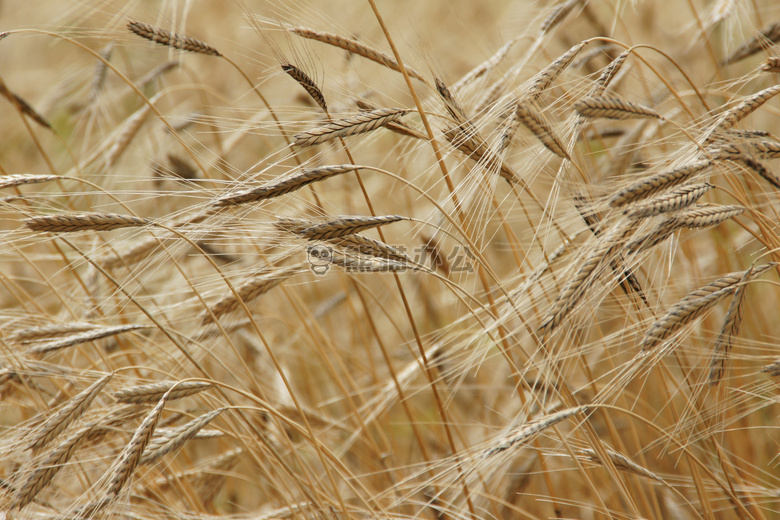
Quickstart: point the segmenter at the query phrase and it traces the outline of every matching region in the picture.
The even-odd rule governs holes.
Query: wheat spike
[[[128,481],[139,464],[144,451],[152,437],[165,405],[170,394],[174,393],[178,390],[173,388],[163,395],[152,411],[146,416],[134,433],[130,441],[119,456],[108,481],[110,486],[104,498],[112,499],[118,495],[124,485]]]
[[[542,22],[539,33],[544,34],[562,22],[569,13],[573,11],[573,9],[583,2],[583,0],[568,0],[563,3],[555,7],[548,17]]]
[[[587,257],[583,259],[575,276],[566,284],[543,320],[538,330],[541,337],[552,333],[583,297],[594,280],[599,276],[602,266],[607,262],[611,262],[616,253],[623,247],[623,241],[631,228],[617,228],[607,235],[603,236],[597,246]]]
[[[77,345],[130,331],[145,329],[149,328],[148,326],[138,325],[120,325],[120,326],[101,328],[91,330],[65,338],[44,343],[33,347],[28,350],[28,354],[43,354]]]
[[[145,226],[150,223],[147,219],[126,215],[98,213],[75,213],[71,214],[52,215],[33,217],[23,221],[26,227],[33,231],[42,232],[72,232],[89,230],[100,231],[129,227]]]
[[[182,446],[189,440],[196,436],[197,433],[226,409],[222,408],[207,413],[198,417],[184,425],[162,435],[159,434],[151,439],[145,449],[139,464],[149,464],[159,459],[169,453],[176,450]]]
[[[427,140],[427,136],[400,120],[396,120],[386,124],[385,128],[397,134],[422,140]],[[356,100],[356,104],[362,111],[370,111],[375,110],[379,107],[367,101],[360,99]]]
[[[710,283],[690,293],[671,307],[668,311],[649,328],[642,342],[642,350],[648,350],[656,346],[685,325],[725,298],[736,291],[736,286],[744,277],[745,272],[738,272],[725,275]],[[775,265],[773,264],[767,264],[752,269],[754,276],[759,276]]]
[[[762,372],[767,373],[771,376],[780,376],[780,358],[774,362],[763,367],[762,368]]]
[[[213,47],[203,42],[188,36],[181,36],[175,33],[137,21],[130,21],[127,25],[128,30],[141,37],[159,44],[182,50],[206,55],[221,56],[220,52]]]
[[[780,57],[776,56],[771,56],[766,60],[762,66],[762,71],[769,73],[780,73]]]
[[[735,205],[722,206],[718,205],[703,204],[695,206],[685,211],[673,216],[672,220],[681,227],[690,228],[700,228],[711,227],[741,214],[746,210],[743,206]]]
[[[19,111],[32,119],[38,124],[50,130],[51,130],[51,126],[45,118],[44,118],[37,112],[22,98],[9,90],[2,79],[0,77],[0,94],[11,102]]]
[[[499,49],[487,60],[475,67],[454,84],[452,85],[451,90],[457,92],[477,79],[485,75],[497,67],[504,59],[514,45],[518,42],[520,38],[513,38]]]
[[[445,276],[449,276],[451,271],[451,267],[449,262],[446,257],[442,252],[438,242],[433,236],[421,235],[421,240],[424,246],[425,252],[431,256],[432,267],[442,271]]]
[[[411,111],[405,109],[393,108],[381,108],[373,111],[365,112],[343,119],[333,121],[325,125],[295,135],[295,144],[299,146],[310,146],[338,138],[364,133],[372,131],[398,119]]]
[[[106,167],[112,167],[119,159],[143,126],[151,110],[150,104],[145,104],[125,120],[123,130],[116,138],[106,153],[105,160]]]
[[[683,186],[669,191],[669,192],[635,205],[630,208],[626,213],[630,218],[645,218],[683,209],[697,202],[703,195],[714,186],[708,183],[702,183]]]
[[[103,59],[98,61],[96,65],[95,71],[89,93],[87,103],[93,103],[97,98],[105,82],[107,75],[108,68],[106,62],[110,60],[114,46],[113,42],[111,42],[98,53]]]
[[[732,64],[755,54],[763,50],[772,44],[780,40],[780,22],[776,22],[765,28],[758,34],[746,42],[736,49],[725,59],[720,63],[722,65]]]
[[[623,66],[631,51],[627,50],[622,53],[617,57],[606,67],[589,92],[588,97],[598,97],[602,96],[608,86]]]
[[[711,227],[719,224],[744,212],[745,208],[737,205],[723,206],[706,204],[697,206],[669,217],[660,224],[653,230],[629,243],[625,249],[630,253],[634,253],[652,248],[669,237],[678,230],[685,228],[693,229]]]
[[[184,159],[172,153],[168,153],[166,157],[171,167],[170,172],[179,178],[189,180],[196,179],[198,174],[197,170],[188,162]]]
[[[367,46],[357,41],[334,34],[301,27],[292,27],[287,29],[293,33],[304,38],[328,44],[345,50],[351,53],[356,54],[398,72],[402,72],[400,66],[394,58],[385,53]],[[425,82],[425,78],[419,73],[410,67],[405,67],[406,72],[409,76]]]
[[[143,415],[146,409],[135,404],[128,404],[112,410],[99,419],[97,423],[92,424],[91,428],[85,434],[87,442],[95,443],[110,434],[122,433],[126,431],[127,424]]]
[[[292,77],[296,81],[300,84],[313,100],[321,107],[324,112],[328,111],[326,102],[323,94],[321,90],[314,81],[302,70],[298,66],[287,63],[281,65],[282,70]]]
[[[52,180],[61,179],[62,177],[55,175],[44,175],[22,174],[13,174],[11,175],[6,175],[0,176],[0,189],[19,186],[22,185],[47,182]]]
[[[455,121],[459,123],[465,123],[468,119],[464,111],[461,106],[454,97],[443,81],[438,78],[435,78],[435,86],[438,93],[444,102],[446,108]]]
[[[140,78],[135,82],[139,87],[144,88],[146,87],[163,74],[179,66],[179,61],[172,60],[159,65]]]
[[[633,473],[656,481],[665,484],[667,483],[661,477],[632,461],[627,457],[617,452],[610,448],[605,448],[607,455],[616,469]],[[586,449],[581,452],[590,459],[589,460],[597,464],[603,464],[602,460],[595,450],[590,449]]]
[[[22,508],[33,500],[41,490],[48,486],[57,474],[69,460],[83,441],[88,438],[89,431],[95,426],[91,424],[73,433],[61,443],[44,458],[38,462],[36,466],[23,485],[21,485],[9,509]]]
[[[15,331],[7,336],[7,340],[11,342],[24,344],[52,338],[95,329],[100,326],[92,323],[72,322],[71,323],[55,324],[31,327]]]
[[[650,196],[658,192],[687,181],[696,176],[708,168],[713,164],[713,160],[702,160],[686,164],[682,166],[656,174],[641,180],[621,190],[609,199],[609,204],[616,208]]]
[[[624,259],[619,255],[610,262],[610,266],[618,277],[621,287],[628,296],[633,292],[639,296],[645,304],[649,306],[647,299],[636,276],[631,270],[624,267]],[[576,209],[591,231],[597,237],[601,235],[601,216],[596,212],[587,208],[589,201],[583,195],[574,195],[573,200]]]
[[[539,72],[531,79],[531,83],[526,92],[526,94],[531,101],[536,100],[558,77],[571,63],[580,51],[583,49],[587,42],[583,42],[575,45]]]
[[[465,131],[462,126],[457,126],[449,129],[444,132],[445,138],[452,143],[456,150],[457,150],[473,161],[483,166],[486,170],[491,171],[497,170],[497,173],[508,182],[513,185],[517,185],[525,188],[525,183],[518,175],[513,168],[504,161],[480,139]]]
[[[757,160],[747,155],[740,155],[729,158],[731,161],[739,163],[754,171],[777,189],[780,189],[780,180],[765,166]]]
[[[315,224],[314,222],[303,219],[284,217],[278,217],[274,224],[277,229],[287,232],[297,234]]]
[[[261,186],[226,195],[216,200],[213,205],[219,207],[229,206],[258,201],[281,196],[298,190],[311,183],[321,181],[337,175],[351,171],[359,170],[362,166],[347,164],[342,165],[330,165],[307,169],[287,177],[273,181]]]
[[[337,238],[367,230],[376,227],[396,222],[403,220],[407,220],[407,217],[395,215],[366,217],[362,216],[349,216],[343,217],[324,223],[311,226],[297,232],[301,236],[310,240],[327,240]]]
[[[518,428],[515,428],[506,435],[497,446],[491,447],[483,451],[482,458],[489,458],[508,450],[514,446],[527,440],[548,428],[568,418],[578,414],[588,412],[589,406],[580,406],[567,409],[551,414],[545,416],[537,420],[532,421]]]
[[[725,112],[719,119],[715,129],[721,131],[729,129],[752,113],[777,94],[780,90],[780,85],[775,85],[759,92],[747,98],[737,105]]]
[[[65,430],[69,425],[83,414],[100,392],[110,380],[113,374],[107,374],[80,393],[72,398],[55,413],[47,418],[45,422],[40,426],[39,430],[27,447],[35,451],[39,450]]]
[[[569,156],[560,140],[555,134],[550,126],[540,113],[536,112],[530,105],[521,103],[517,105],[515,112],[517,117],[542,143],[546,147],[552,152],[562,158],[569,159]]]
[[[248,305],[286,279],[300,271],[300,266],[295,266],[280,270],[272,272],[262,271],[236,288],[236,294],[230,292],[227,294],[210,308],[210,312],[203,313],[201,319],[201,324],[205,325],[211,322],[214,318],[218,318],[241,308],[240,302],[242,301]]]
[[[722,378],[725,371],[725,367],[728,353],[733,346],[732,342],[734,337],[738,334],[741,325],[743,313],[742,307],[747,288],[747,283],[752,275],[752,269],[748,269],[744,274],[735,292],[713,347],[713,353],[710,365],[709,381],[711,385],[718,384]]]
[[[750,154],[754,155],[760,158],[769,159],[773,159],[780,158],[780,142],[767,140],[752,140],[746,144]]]
[[[618,98],[601,96],[588,96],[578,101],[574,106],[575,111],[582,117],[591,118],[604,118],[620,120],[648,118],[662,118],[659,114],[650,108],[637,104],[628,102]]]
[[[175,400],[189,396],[210,388],[214,385],[208,382],[190,381],[183,382],[171,381],[167,381],[126,388],[115,392],[112,395],[118,402],[132,404],[146,404],[159,401],[167,393],[166,400]]]
[[[333,239],[327,241],[347,250],[361,254],[377,257],[404,263],[412,261],[404,252],[378,240],[359,234],[355,233]]]

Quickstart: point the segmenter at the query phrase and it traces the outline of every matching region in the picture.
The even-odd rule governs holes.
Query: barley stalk
[[[376,110],[333,121],[325,125],[295,135],[295,144],[299,146],[311,146],[342,137],[347,137],[358,134],[370,132],[398,119],[411,111],[397,108],[381,108]]]
[[[220,52],[213,47],[201,41],[188,36],[182,36],[175,33],[137,21],[130,21],[127,25],[128,30],[141,37],[159,44],[177,49],[206,55],[221,56]]]
[[[164,395],[166,400],[177,400],[200,392],[208,389],[212,387],[213,383],[194,381],[179,382],[175,381],[167,381],[126,388],[118,391],[112,394],[115,399],[121,403],[136,404],[147,404],[160,401]]]
[[[129,227],[145,226],[150,224],[149,220],[138,217],[126,215],[102,213],[74,213],[66,214],[39,216],[23,220],[26,227],[33,231],[40,232],[73,232],[90,230],[95,231],[103,231]]]
[[[671,217],[673,221],[681,227],[690,228],[698,228],[711,227],[741,214],[746,210],[743,206],[735,205],[722,206],[705,204],[707,205],[699,205]]]

